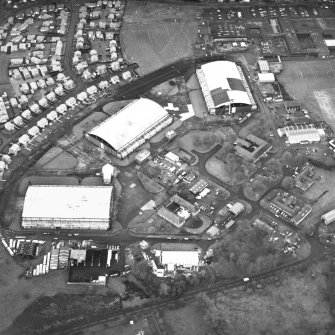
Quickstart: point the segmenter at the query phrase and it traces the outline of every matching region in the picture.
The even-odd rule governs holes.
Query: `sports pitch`
[[[290,61],[284,62],[283,72],[277,77],[280,83],[283,84],[289,95],[293,98],[301,101],[308,111],[310,111],[317,120],[325,120],[335,132],[335,60],[317,60],[301,62],[302,61]]]

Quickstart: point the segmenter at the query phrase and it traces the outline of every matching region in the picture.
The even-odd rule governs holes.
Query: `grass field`
[[[137,175],[142,185],[148,192],[153,193],[159,193],[163,191],[164,189],[164,187],[152,179],[140,172],[138,172]]]
[[[42,167],[45,169],[57,169],[61,170],[66,169],[74,169],[78,162],[76,158],[70,154],[64,151],[57,156],[51,160],[46,164]]]
[[[124,58],[129,62],[135,62],[139,64],[138,72],[142,75],[153,71],[163,66],[185,57],[193,56],[193,46],[196,40],[197,28],[196,15],[195,10],[189,7],[185,10],[174,5],[151,3],[128,2],[120,35],[122,49]]]
[[[301,62],[302,61],[296,62],[294,61],[284,62],[284,68],[282,73],[277,77],[280,83],[283,84],[286,90],[292,98],[302,101],[303,105],[311,112],[315,118],[325,120],[332,128],[334,132],[335,130],[335,60],[331,59],[332,60],[320,60]]]
[[[190,130],[192,131],[187,132],[184,136],[180,138],[179,142],[179,146],[184,149],[190,152],[193,150],[203,153],[209,152],[215,145],[220,143],[220,137],[218,136],[214,133],[210,131],[209,131]]]

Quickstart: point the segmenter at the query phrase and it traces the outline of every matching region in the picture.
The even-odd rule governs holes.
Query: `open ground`
[[[193,45],[195,44],[197,31],[196,11],[192,8],[188,7],[185,9],[170,5],[146,2],[128,2],[120,35],[120,39],[124,57],[129,62],[135,62],[139,64],[138,72],[142,75],[148,73],[184,57],[189,57],[193,55]]]
[[[284,85],[286,90],[292,98],[302,101],[304,106],[311,112],[316,119],[324,119],[332,128],[335,132],[335,114],[334,110],[335,104],[335,60],[331,59],[332,60],[316,60],[303,62],[301,61],[290,61],[284,62],[283,72],[277,77],[280,83]]]

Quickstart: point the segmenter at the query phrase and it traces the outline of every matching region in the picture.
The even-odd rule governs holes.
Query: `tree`
[[[295,180],[291,177],[285,176],[287,177],[284,177],[281,184],[283,188],[287,189],[285,190],[290,190],[294,188],[295,184],[294,181]]]

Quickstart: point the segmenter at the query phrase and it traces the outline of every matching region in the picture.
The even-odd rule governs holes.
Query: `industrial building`
[[[335,221],[335,209],[334,209],[330,211],[321,216],[322,221],[327,225],[331,224],[332,223]]]
[[[202,65],[196,72],[207,106],[208,110],[210,114],[222,114],[226,112],[232,112],[237,111],[240,109],[244,111],[249,110],[256,110],[257,106],[252,95],[248,84],[241,67],[235,63],[228,61],[216,61]]]
[[[115,114],[84,135],[86,138],[106,151],[121,159],[126,157],[145,142],[167,126],[172,123],[173,119],[158,103],[148,99],[142,98],[132,102]]]
[[[250,134],[245,138],[247,139],[237,139],[235,147],[235,150],[236,154],[246,159],[256,162],[265,154],[272,148],[272,146],[262,139],[254,135]]]
[[[112,186],[75,186],[45,185],[32,185],[28,187],[25,197],[22,215],[22,228],[51,229],[79,229],[102,230],[107,230],[110,224],[112,195]]]
[[[160,258],[160,263],[165,267],[167,271],[175,271],[176,267],[189,268],[198,268],[199,264],[199,250],[194,248],[194,245],[190,245],[171,243],[160,243],[160,249],[155,249],[155,255]]]
[[[277,129],[278,135],[281,137],[287,137],[286,144],[300,144],[320,142],[322,137],[326,136],[324,129],[320,128],[315,128],[314,124],[303,124],[305,125],[288,126],[281,128]]]

